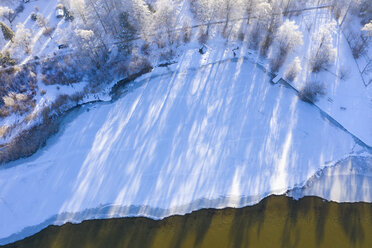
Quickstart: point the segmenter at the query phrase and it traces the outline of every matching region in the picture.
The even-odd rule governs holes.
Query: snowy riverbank
[[[301,186],[318,171],[352,155],[369,155],[367,148],[357,145],[351,135],[325,119],[313,105],[300,101],[295,91],[280,84],[271,85],[269,76],[259,66],[245,59],[235,59],[214,63],[207,63],[211,58],[224,57],[224,53],[206,54],[202,57],[197,52],[190,50],[180,57],[178,64],[171,66],[170,70],[160,68],[136,80],[129,86],[127,94],[113,103],[98,103],[83,108],[69,117],[61,133],[50,140],[47,146],[28,159],[16,161],[0,171],[0,220],[0,243],[13,242],[11,235],[19,232],[17,239],[43,229],[42,223],[47,224],[101,217],[114,217],[132,215],[130,206],[138,206],[135,214],[161,218],[165,215],[185,213],[203,207],[237,207],[255,203],[269,194],[281,194],[296,186]],[[105,206],[105,216],[100,216],[97,211],[85,211],[91,209],[100,209]],[[154,214],[152,209],[162,209],[161,214]]]

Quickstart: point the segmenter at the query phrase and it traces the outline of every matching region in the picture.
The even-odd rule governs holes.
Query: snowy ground
[[[33,49],[31,54],[27,55],[20,51],[14,55],[18,60],[19,64],[24,64],[28,62],[33,61],[35,56],[43,60],[72,52],[68,49],[58,50],[60,35],[72,24],[62,19],[55,18],[55,10],[59,0],[32,0],[24,5],[24,10],[18,14],[11,24],[7,20],[3,20],[15,33],[17,24],[22,23],[24,26],[32,31],[32,40],[30,45]],[[39,90],[35,96],[36,106],[32,112],[22,116],[14,113],[8,117],[0,119],[0,127],[11,127],[12,131],[5,135],[0,135],[0,144],[5,144],[9,142],[22,131],[40,123],[42,120],[41,116],[30,121],[25,120],[28,114],[37,116],[45,106],[50,106],[56,99],[60,95],[64,94],[71,95],[74,93],[84,92],[84,87],[88,84],[84,81],[71,86],[61,85],[45,85],[38,77],[38,86]],[[31,13],[36,13],[41,15],[46,18],[49,27],[53,27],[55,31],[50,36],[42,35],[44,27],[39,27],[36,21],[31,20]],[[6,6],[15,9],[22,1],[0,1],[1,6]],[[88,102],[96,99],[91,95],[87,95],[80,103]],[[5,43],[4,47],[0,47],[0,51],[4,51],[11,46],[11,41]],[[42,96],[39,91],[46,91]]]
[[[308,181],[303,187],[297,188],[288,192],[288,195],[298,198],[305,196],[312,195],[318,196],[324,199],[340,202],[370,202],[372,194],[372,157],[350,157],[332,166],[319,171],[312,177]]]
[[[31,55],[22,57],[22,63],[26,63],[28,60],[33,59],[33,56],[44,57],[46,56],[53,57],[53,52],[58,53],[65,52],[58,49],[59,41],[58,43],[59,37],[63,32],[70,24],[63,19],[56,18],[55,14],[55,10],[59,1],[57,0],[32,0],[29,2],[24,4],[24,10],[16,16],[12,24],[6,21],[7,26],[8,24],[15,32],[17,23],[23,23],[25,27],[33,31],[31,47],[33,47],[33,51]],[[40,14],[48,20],[48,26],[55,28],[55,32],[53,32],[51,36],[46,36],[42,34],[43,27],[38,27],[36,21],[31,20],[31,13]],[[2,2],[1,5],[9,7],[15,9],[19,5],[20,1],[13,1],[11,2]],[[3,49],[4,49],[11,45],[9,41]]]
[[[326,96],[319,97],[319,101],[315,103],[318,107],[331,116],[346,129],[356,136],[368,146],[372,147],[372,128],[371,124],[372,116],[372,85],[365,85],[349,46],[344,35],[338,26],[333,38],[337,53],[337,57],[335,63],[325,71],[318,73],[311,73],[306,63],[310,56],[319,27],[334,20],[331,13],[326,9],[317,10],[304,12],[300,17],[295,18],[297,23],[304,34],[304,44],[295,51],[286,61],[288,65],[296,55],[301,59],[303,69],[300,74],[294,82],[289,82],[294,87],[299,90],[309,81],[317,81],[326,85]],[[283,74],[287,67],[285,64],[278,74]],[[346,78],[341,78],[342,71],[346,71]]]
[[[177,213],[184,213],[204,207],[242,206],[255,203],[271,193],[281,194],[296,186],[301,186],[319,170],[355,154],[369,155],[365,148],[356,144],[353,137],[323,116],[318,109],[310,104],[300,101],[295,91],[280,84],[271,85],[270,76],[249,59],[227,59],[223,48],[202,56],[195,50],[188,51],[169,69],[159,68],[137,80],[130,86],[126,95],[113,103],[99,103],[83,108],[69,116],[61,133],[49,141],[46,147],[30,158],[14,162],[0,171],[0,243],[6,243],[36,232],[48,224],[102,217],[142,215],[158,218]],[[221,58],[221,62],[211,63]]]
[[[339,54],[336,64],[328,70],[311,77],[306,69],[291,86],[299,90],[310,77],[324,80],[327,84],[327,94],[316,103],[323,113],[313,105],[300,101],[294,89],[281,84],[271,85],[271,75],[264,73],[265,61],[260,62],[263,66],[257,64],[256,56],[239,44],[227,43],[216,38],[208,45],[207,53],[201,56],[198,52],[199,45],[192,42],[182,51],[177,63],[168,68],[156,68],[153,72],[138,79],[127,87],[128,93],[116,101],[88,105],[70,114],[63,125],[63,131],[49,141],[46,147],[31,157],[11,163],[0,169],[0,244],[7,243],[37,232],[50,223],[62,224],[68,221],[81,221],[85,219],[140,215],[160,218],[177,213],[181,214],[204,207],[239,207],[255,203],[269,194],[282,194],[295,187],[293,196],[314,195],[337,201],[365,201],[372,202],[371,151],[372,137],[370,122],[372,118],[371,89],[363,84],[345,39],[339,31],[334,38]],[[300,56],[304,64],[311,47],[311,35],[321,23],[331,20],[329,14],[324,9],[306,13],[296,20],[304,34],[304,44],[287,59],[287,64],[295,56]],[[67,85],[58,91],[52,86],[45,86],[47,93],[39,102],[53,100],[59,92],[72,92],[85,86],[83,82],[74,89]],[[52,53],[57,44],[49,38],[40,36],[43,40],[36,49],[40,56]],[[55,1],[49,1],[52,7],[41,4],[43,0],[31,4],[39,4],[40,12],[54,10]],[[340,80],[338,75],[342,67],[351,68],[347,80]],[[233,59],[232,49],[241,46],[236,52],[240,58]],[[306,35],[308,23],[317,20]],[[67,24],[62,21],[52,24],[61,27]],[[33,25],[29,19],[25,19],[26,26]]]

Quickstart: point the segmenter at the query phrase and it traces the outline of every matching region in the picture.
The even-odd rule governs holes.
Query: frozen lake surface
[[[352,155],[366,153],[365,148],[357,144],[351,135],[329,121],[313,105],[300,101],[295,91],[281,84],[271,85],[270,76],[255,64],[245,59],[227,60],[197,67],[192,54],[186,53],[173,70],[157,69],[133,82],[124,96],[113,103],[99,103],[83,107],[68,117],[60,134],[52,138],[44,148],[30,158],[17,161],[0,170],[0,243],[6,243],[34,233],[51,223],[79,222],[84,219],[139,215],[160,218],[177,213],[181,214],[205,207],[239,207],[255,203],[271,193],[281,194],[296,186],[301,186],[318,171]],[[372,199],[371,192],[367,192],[364,199]],[[192,62],[198,69],[189,69]]]

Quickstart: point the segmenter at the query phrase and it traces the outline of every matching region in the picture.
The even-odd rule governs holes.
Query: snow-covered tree
[[[362,24],[366,24],[367,23],[372,19],[372,5],[370,0],[356,0],[358,4],[356,5],[359,7],[357,13],[357,14],[362,20],[361,19]]]
[[[15,34],[14,33],[5,23],[1,22],[0,21],[0,26],[3,36],[5,40],[11,40],[14,36]]]
[[[99,22],[103,29],[106,35],[108,33],[108,29],[106,25],[102,16],[101,15],[102,12],[101,12],[99,7],[100,1],[96,0],[86,0],[87,4],[91,7],[93,12],[91,13],[95,13],[95,19]]]
[[[362,31],[366,31],[368,36],[372,36],[372,19],[369,23],[365,24],[363,28],[362,27]]]
[[[89,13],[87,10],[87,7],[84,0],[65,0],[65,5],[68,5],[75,14],[80,17],[80,18],[83,22],[83,23],[87,25],[87,20]]]
[[[134,26],[130,21],[129,18],[129,14],[126,12],[124,12],[119,15],[119,21],[121,30],[118,36],[118,37],[120,41],[118,48],[122,49],[127,53],[131,53],[132,45],[133,40],[136,38],[137,32],[136,28]]]
[[[8,7],[4,6],[0,6],[0,18],[3,18],[9,21],[10,25],[12,23],[16,16],[14,12],[14,10],[13,10]]]
[[[82,51],[91,51],[91,49],[95,47],[94,40],[95,35],[93,31],[92,30],[76,29],[74,31],[77,43],[79,44],[79,49],[82,49]],[[93,50],[92,52],[94,52]]]
[[[14,50],[18,50],[16,49],[20,48],[29,55],[32,51],[32,39],[31,41],[32,35],[32,31],[29,29],[25,28],[24,24],[20,23],[16,25],[16,32],[14,38],[12,39],[13,43],[12,48]],[[17,51],[12,51],[15,52]]]
[[[332,22],[322,25],[316,35],[315,44],[315,48],[311,57],[310,61],[313,72],[319,71],[326,66],[328,66],[335,59],[336,55],[336,50],[333,45],[333,36],[336,32],[336,24],[333,20]]]
[[[205,33],[207,36],[209,33],[210,25],[212,21],[219,17],[221,9],[221,0],[212,1],[210,0],[190,0],[191,4],[191,9],[195,17],[200,23],[208,25],[207,26]]]
[[[270,20],[271,19],[270,14],[272,13],[272,9],[270,4],[266,1],[262,1],[256,5],[254,10],[252,10],[252,26],[250,34],[250,44],[251,48],[256,49],[258,48],[259,43],[262,39],[262,38],[264,31],[268,29]]]
[[[244,5],[246,0],[222,0],[220,5],[221,13],[221,18],[225,20],[225,29],[229,23],[231,19],[235,19],[243,16],[245,11],[244,10]]]
[[[75,29],[75,34],[81,39],[84,41],[84,44],[89,45],[89,41],[91,41],[94,36],[94,32],[92,30],[88,30],[78,29],[76,31]],[[85,45],[81,46],[84,48]]]
[[[270,8],[267,8],[266,19],[264,19],[263,26],[263,30],[264,36],[263,40],[261,44],[260,52],[262,56],[266,56],[267,52],[273,41],[276,31],[280,25],[281,24],[283,15],[282,14],[282,9],[279,0],[271,0],[270,3]]]
[[[302,100],[307,102],[314,103],[318,100],[318,96],[325,95],[326,93],[326,85],[323,83],[315,81],[309,81],[311,82],[306,82],[305,86],[299,91],[299,96]]]
[[[303,37],[302,33],[299,29],[298,25],[296,25],[294,21],[292,21],[286,20],[279,28],[275,36],[277,42],[279,47],[279,55],[281,56],[285,56],[295,48],[303,44]]]
[[[369,41],[368,33],[360,32],[365,30],[348,30],[347,40],[349,44],[353,54],[354,58],[358,58],[367,51],[368,45],[368,39]]]
[[[152,23],[151,17],[151,13],[148,7],[148,6],[144,0],[121,0],[121,3],[125,11],[130,14],[130,20],[135,27],[138,32],[139,33],[143,35],[145,37],[147,37],[151,31],[151,21]]]
[[[174,43],[177,37],[175,30],[177,23],[177,14],[176,10],[177,4],[173,1],[169,2],[169,0],[158,0],[155,5],[154,24],[153,30],[159,34],[156,38],[157,41],[162,40],[161,42],[172,44]],[[163,39],[166,38],[166,40]]]
[[[0,52],[2,48],[6,43],[6,40],[5,39],[2,32],[0,32]]]
[[[272,7],[269,2],[263,1],[259,3],[254,10],[254,12],[253,17],[258,20],[256,21],[260,24],[268,26],[266,25],[268,25],[271,18],[271,16],[270,16],[273,11]]]
[[[43,33],[44,35],[48,35],[51,39],[52,37],[52,35],[51,35],[54,29],[54,28],[51,27],[49,23],[49,20],[42,15],[43,14],[38,13],[36,18],[37,25],[41,28],[43,28]]]
[[[9,52],[7,51],[3,52],[0,52],[0,67],[5,67],[9,65],[12,66],[16,64],[16,60],[12,58],[11,57]],[[4,80],[4,77],[3,79],[2,77],[3,81],[7,81],[9,80]],[[1,37],[1,33],[0,35]]]
[[[189,19],[186,19],[183,24],[182,28],[182,32],[183,40],[186,44],[188,42],[191,40],[192,30],[191,26],[190,21]]]
[[[235,6],[240,3],[236,0],[224,0],[222,1],[221,10],[222,14],[225,20],[225,28],[224,26],[225,30],[227,26],[230,20],[230,19],[236,10]]]
[[[84,61],[88,59],[98,68],[99,68],[106,63],[108,54],[107,52],[107,48],[101,42],[101,37],[94,32],[94,31],[89,29],[85,29],[75,28],[70,35],[67,36],[72,40],[72,45],[75,50],[80,56],[80,60]]]
[[[285,61],[288,53],[289,53],[298,46],[303,44],[302,35],[301,31],[298,30],[298,26],[292,21],[286,20],[278,29],[275,35],[275,45],[270,56],[271,57],[270,62],[270,66],[272,71],[278,71],[279,69]]]
[[[285,72],[285,78],[290,81],[292,81],[296,78],[298,74],[302,69],[301,65],[301,61],[300,61],[299,57],[295,57],[292,63],[290,64]]]
[[[259,5],[260,0],[245,0],[245,3],[242,5],[246,8],[244,8],[247,15],[247,23],[250,24],[251,19],[255,14],[255,10],[256,10],[258,3]]]
[[[95,20],[95,22],[100,27],[88,27],[92,29],[97,33],[101,29],[103,30],[99,32],[103,32],[105,36],[109,34],[113,36],[118,36],[120,31],[119,22],[119,15],[122,9],[117,7],[117,0],[85,0],[86,5],[88,12],[88,19]],[[122,3],[125,4],[127,3]]]

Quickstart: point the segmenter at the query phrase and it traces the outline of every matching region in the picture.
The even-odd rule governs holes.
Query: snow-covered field
[[[22,59],[21,63],[25,63],[28,61],[33,59],[33,56],[37,56],[41,58],[50,57],[54,57],[53,53],[60,54],[64,52],[58,49],[58,45],[60,44],[59,40],[64,31],[70,24],[63,19],[58,19],[55,15],[55,11],[56,7],[59,2],[58,0],[35,0],[24,4],[24,10],[20,13],[17,16],[12,23],[5,22],[14,30],[16,30],[16,25],[21,22],[25,27],[33,31],[32,37],[32,41],[33,53],[29,56],[22,56],[23,61]],[[50,36],[46,36],[42,34],[43,28],[38,27],[37,23],[31,19],[31,13],[35,13],[40,14],[47,19],[48,26],[55,28],[55,32]],[[21,1],[2,1],[0,5],[15,9],[19,5]],[[5,49],[11,45],[11,42],[7,42],[3,49]]]
[[[297,78],[294,82],[290,82],[292,86],[299,90],[309,81],[317,81],[324,84],[326,88],[326,95],[320,98],[315,104],[325,112],[331,116],[345,128],[352,133],[369,146],[372,147],[372,129],[371,125],[372,115],[372,87],[363,83],[363,79],[359,71],[355,60],[345,37],[340,28],[337,25],[333,37],[333,42],[335,46],[337,55],[335,63],[328,69],[319,73],[310,73],[306,65],[307,61],[315,39],[320,26],[334,21],[331,13],[326,9],[304,12],[301,17],[296,20],[300,27],[304,36],[304,45],[299,47],[291,56],[300,56],[302,63],[304,69],[300,72]],[[346,74],[344,78],[340,78],[342,73]],[[283,66],[281,71],[285,70],[287,66]],[[289,58],[287,62],[292,61]],[[308,29],[309,25],[312,28]]]
[[[300,101],[294,90],[281,84],[274,85],[270,83],[270,76],[248,58],[217,60],[226,57],[222,48],[202,56],[196,50],[190,50],[180,57],[178,63],[167,69],[159,68],[128,85],[128,93],[113,103],[96,103],[82,108],[68,117],[61,133],[50,140],[45,148],[29,158],[17,161],[0,170],[0,243],[7,243],[36,232],[51,223],[60,224],[69,221],[80,221],[84,219],[139,215],[161,218],[172,214],[189,212],[203,207],[237,207],[255,203],[269,194],[281,194],[296,186],[301,186],[318,171],[352,155],[369,156],[367,149],[357,144],[352,136],[330,121],[313,105]],[[370,191],[365,199],[372,200]]]
[[[79,222],[86,219],[131,216],[139,215],[160,218],[174,214],[182,214],[205,207],[240,207],[256,203],[267,195],[287,193],[295,197],[314,195],[338,202],[372,201],[372,103],[372,87],[365,84],[343,34],[337,26],[333,39],[338,58],[326,71],[311,73],[307,65],[319,27],[334,20],[327,8],[302,13],[294,19],[303,33],[304,43],[290,54],[279,72],[281,77],[295,56],[301,57],[302,69],[295,82],[272,84],[267,60],[258,57],[254,51],[247,49],[247,42],[227,41],[217,35],[211,36],[204,55],[200,54],[196,35],[192,41],[177,48],[174,64],[166,68],[157,68],[126,86],[117,101],[111,101],[108,93],[115,81],[95,95],[89,93],[80,103],[102,99],[108,102],[88,104],[69,114],[63,124],[61,132],[50,139],[45,147],[29,158],[12,162],[0,168],[0,244],[8,243],[32,234],[51,224],[62,224],[68,221]],[[70,23],[55,18],[54,13],[57,0],[39,0],[26,4],[27,8],[16,20],[37,31],[34,37],[34,54],[43,57],[58,53],[58,38]],[[69,86],[47,86],[39,82],[39,88],[46,91],[46,95],[36,97],[38,107],[50,103],[60,94],[72,94],[83,90],[88,81]],[[315,105],[301,101],[294,89],[299,90],[310,80],[326,83],[326,95],[319,98]],[[29,16],[39,6],[39,12],[50,19],[56,30],[53,37],[43,36]],[[150,59],[154,65],[163,63],[156,52]],[[0,126],[16,121],[16,115],[0,121]],[[340,73],[347,68],[347,77],[341,79]],[[33,57],[22,58],[24,63]]]
[[[321,198],[338,202],[370,202],[372,193],[372,157],[350,157],[341,161],[333,166],[327,167],[317,173],[311,178],[308,181],[303,187],[296,188],[287,193],[289,195],[298,198],[308,195],[313,195],[321,197]]]

